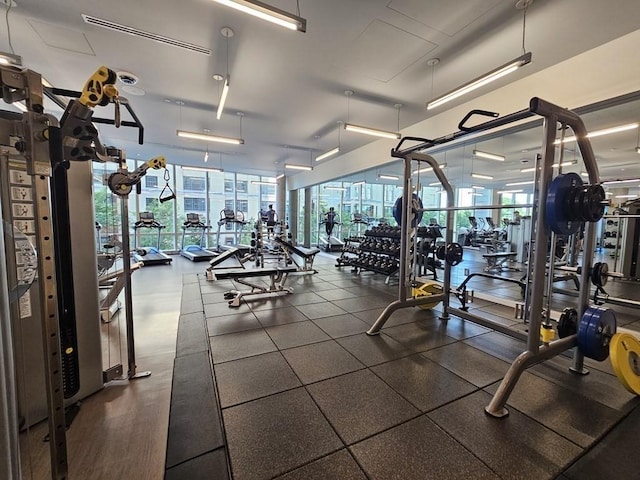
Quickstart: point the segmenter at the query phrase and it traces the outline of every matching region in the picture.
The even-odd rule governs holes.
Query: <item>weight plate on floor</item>
[[[563,235],[570,235],[576,233],[580,227],[581,222],[577,220],[570,220],[569,201],[574,188],[583,186],[583,182],[578,174],[572,172],[565,174],[561,174],[554,178],[549,187],[545,205],[546,219],[547,226],[554,232]]]
[[[630,392],[640,396],[640,343],[633,335],[625,333],[618,333],[613,336],[610,343],[610,359],[613,369],[621,383]]]
[[[577,343],[580,350],[586,357],[599,361],[605,360],[609,354],[609,345],[611,336],[616,333],[616,318],[613,310],[595,306],[589,306],[585,311],[580,321],[578,332]]]
[[[417,297],[437,295],[442,294],[443,290],[442,286],[440,283],[433,281],[427,281],[419,286],[412,288],[412,295],[417,298]],[[442,301],[440,300],[419,305],[418,306],[419,308],[427,310],[431,309],[437,305]]]

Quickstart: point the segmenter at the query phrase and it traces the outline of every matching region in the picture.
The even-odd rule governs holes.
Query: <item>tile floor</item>
[[[430,311],[413,308],[395,312],[378,337],[363,334],[386,305],[396,297],[396,286],[384,285],[384,277],[367,273],[352,275],[348,268],[335,269],[332,257],[317,257],[318,275],[289,277],[296,293],[275,299],[249,300],[238,309],[230,309],[222,298],[222,291],[232,286],[231,282],[211,283],[199,278],[233,479],[239,480],[284,479],[358,479],[493,478],[526,479],[567,478],[573,480],[592,478],[580,458],[589,459],[614,427],[638,417],[638,400],[619,384],[607,362],[587,361],[591,374],[583,377],[568,373],[569,356],[559,356],[524,372],[507,404],[511,415],[498,421],[483,412],[512,361],[526,348],[523,342],[455,317],[444,323],[438,318],[439,306]],[[509,309],[480,301],[470,305],[476,313],[521,328]],[[500,289],[502,295],[518,298],[519,287],[489,279],[476,280],[473,289]],[[634,329],[640,328],[637,311],[615,307],[621,324]],[[558,294],[553,307],[561,309],[576,300]],[[619,282],[611,290],[631,292],[632,287]],[[462,281],[462,267],[454,273],[453,285]],[[596,478],[619,478],[619,470],[611,469],[610,475]]]

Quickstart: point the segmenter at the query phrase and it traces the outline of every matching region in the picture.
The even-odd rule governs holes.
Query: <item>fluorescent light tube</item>
[[[207,172],[211,172],[218,173],[222,172],[222,170],[217,168],[204,168],[198,167],[182,166],[183,171],[184,170],[194,171]]]
[[[357,186],[366,184],[365,183],[365,181],[356,181],[358,182],[354,182],[353,181],[352,186]]]
[[[285,164],[285,168],[288,169],[310,171],[314,169],[310,166],[301,165],[289,164]]]
[[[504,194],[519,193],[524,191],[521,189],[517,189],[515,190],[506,190],[496,192],[499,194]]]
[[[306,19],[299,17],[257,0],[213,0],[216,2],[256,17],[295,31],[306,32]]]
[[[262,181],[251,181],[251,184],[258,185],[265,185],[276,186],[277,184],[276,182]]]
[[[387,131],[346,123],[344,127],[346,131],[356,132],[378,137],[394,139],[398,139],[401,137],[400,133]]]
[[[605,183],[606,185],[624,183],[635,183],[640,182],[640,178],[634,178],[634,179],[614,180],[600,182],[604,185]]]
[[[344,187],[341,187],[323,186],[324,190],[339,191],[345,191],[348,190]]]
[[[441,182],[435,182],[428,184],[428,186],[432,187],[441,186]]]
[[[506,157],[501,155],[485,152],[478,150],[473,150],[473,155],[477,157],[493,160],[498,161],[505,161]]]
[[[227,97],[229,89],[230,76],[228,74],[225,79],[225,80],[219,104],[217,109],[216,118],[219,120],[221,117]]]
[[[577,164],[577,161],[570,161],[568,162],[563,162],[560,164],[556,163],[552,164],[552,168],[558,168],[558,166],[567,167],[567,166],[571,166]],[[536,167],[527,167],[529,168],[521,169],[520,172],[523,173],[528,173],[536,171]]]
[[[495,177],[483,174],[471,173],[471,177],[481,179],[483,179],[491,180]]]
[[[244,139],[238,138],[217,136],[213,135],[203,134],[192,132],[177,130],[177,136],[184,138],[199,140],[239,145],[244,143]]]
[[[531,185],[535,184],[533,180],[530,181],[525,181],[515,182],[505,183],[505,186],[509,187],[512,186]]]
[[[412,173],[412,175],[416,175],[420,173],[430,172],[434,170],[433,169],[432,167],[426,167],[421,169],[415,170]],[[445,163],[441,164],[438,165],[441,169],[446,167],[448,165]]]
[[[519,68],[531,62],[532,54],[529,52],[489,72],[484,75],[465,84],[452,91],[433,100],[427,104],[427,110],[437,107],[477,89],[513,72]]]
[[[204,155],[204,162],[206,163],[208,161],[209,153],[207,150]]]
[[[340,149],[339,146],[336,147],[320,155],[316,158],[316,161],[320,161],[336,154],[339,153]]]
[[[399,178],[398,176],[381,174],[377,177],[381,179],[394,180],[399,180]]]
[[[280,180],[280,179],[285,177],[285,176],[284,172],[283,174],[281,174],[277,176],[276,175],[276,180]]]
[[[486,188],[483,186],[476,185],[472,185],[471,188],[474,189],[482,190]]]
[[[635,198],[638,196],[633,194],[629,194],[627,195],[617,195],[613,197],[616,198],[621,198],[619,199],[628,198]]]
[[[630,130],[637,129],[640,125],[639,123],[632,123],[604,129],[598,130],[591,132],[586,135],[587,138],[592,138],[621,132]],[[557,139],[553,144],[557,145],[563,142],[571,142],[576,140],[576,136],[570,136],[563,139],[565,140]]]

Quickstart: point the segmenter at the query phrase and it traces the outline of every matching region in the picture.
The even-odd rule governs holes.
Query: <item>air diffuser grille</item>
[[[185,49],[194,52],[206,55],[211,55],[211,50],[200,46],[153,33],[144,31],[139,29],[120,24],[111,21],[88,15],[82,14],[83,19],[86,23],[115,31],[151,40],[168,45]]]

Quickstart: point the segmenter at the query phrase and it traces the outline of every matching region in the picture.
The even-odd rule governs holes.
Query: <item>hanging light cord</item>
[[[525,44],[526,24],[526,19],[527,11],[529,6],[529,2],[527,2],[523,9],[523,18],[522,39],[522,53],[525,54],[526,52]]]
[[[301,16],[300,11],[300,7],[299,0],[296,0],[296,6],[297,16]]]
[[[15,51],[13,46],[12,43],[11,33],[10,29],[9,16],[11,10],[13,6],[13,1],[9,0],[6,9],[5,20],[7,29],[7,33],[8,41],[10,48],[11,52],[15,55]]]

